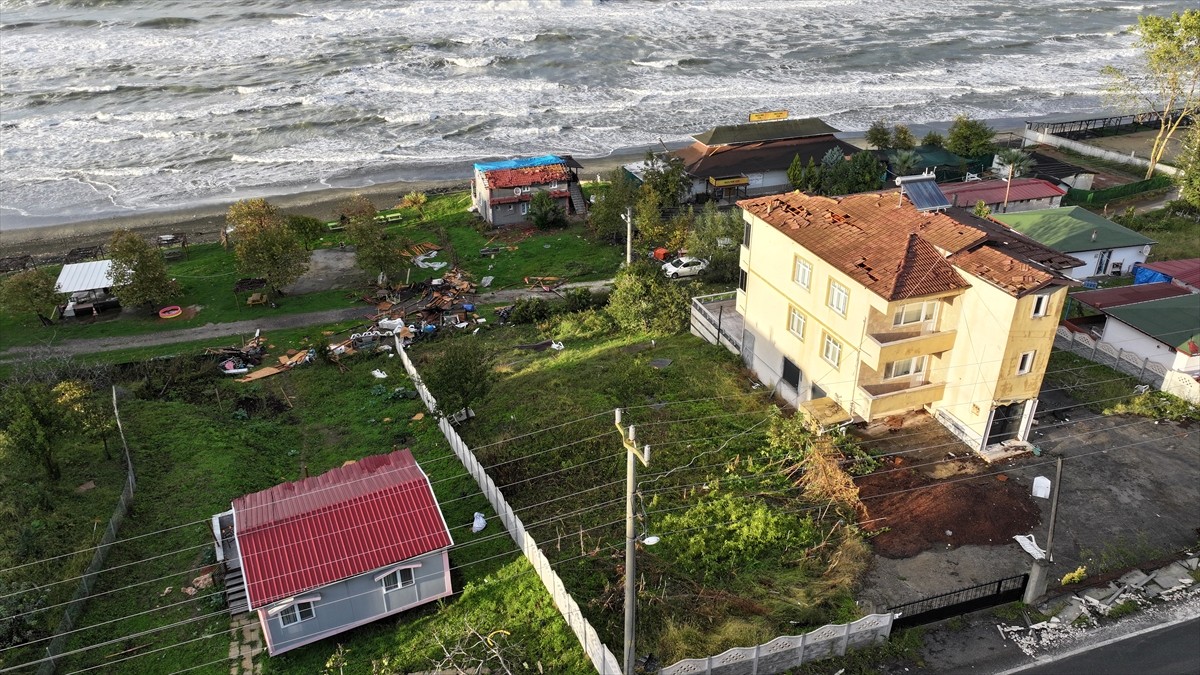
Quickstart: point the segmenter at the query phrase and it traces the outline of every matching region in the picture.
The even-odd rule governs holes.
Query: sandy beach
[[[45,261],[64,256],[73,248],[106,244],[113,232],[119,229],[131,229],[148,237],[171,233],[185,233],[191,243],[215,242],[225,222],[225,213],[232,202],[170,211],[158,211],[117,216],[59,225],[14,229],[0,228],[0,257],[31,255]],[[460,179],[452,180],[383,183],[355,189],[326,189],[266,197],[284,213],[306,215],[326,220],[336,220],[338,204],[356,192],[371,199],[378,209],[392,208],[409,192],[469,190],[469,174]],[[614,153],[600,158],[576,158],[583,167],[579,172],[582,181],[595,180],[597,175],[643,158],[647,148],[637,148]]]

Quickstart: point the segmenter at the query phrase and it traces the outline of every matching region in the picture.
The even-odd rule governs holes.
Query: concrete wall
[[[1062,325],[1056,331],[1055,346],[1133,376],[1142,382],[1160,390],[1180,397],[1194,404],[1200,404],[1200,384],[1194,377],[1200,369],[1200,358],[1185,358],[1184,364],[1195,367],[1186,371],[1172,370],[1158,362],[1108,342],[1094,340],[1088,335],[1071,331]]]
[[[353,577],[297,596],[301,599],[319,594],[320,599],[314,602],[314,617],[288,626],[283,626],[278,614],[271,615],[267,612],[274,605],[260,608],[257,612],[270,655],[275,655],[345,631],[353,627],[374,621],[389,615],[450,595],[452,593],[447,552],[443,550],[421,556],[397,564],[404,567],[414,566],[414,585],[385,593],[381,582],[373,578],[395,566],[390,566]]]
[[[1102,336],[1103,341],[1120,347],[1122,351],[1133,353],[1152,362],[1160,364],[1169,369],[1186,370],[1187,356],[1181,354],[1175,349],[1110,316],[1106,320]],[[1178,360],[1179,355],[1184,358]]]
[[[1088,251],[1066,252],[1070,255],[1084,261],[1084,265],[1072,269],[1069,273],[1075,280],[1084,280],[1093,276],[1108,275],[1107,266],[1105,270],[1097,271],[1096,266],[1102,253],[1103,249],[1097,249]],[[1112,248],[1109,264],[1118,262],[1122,263],[1121,274],[1128,275],[1132,273],[1134,263],[1145,263],[1147,257],[1144,246]]]
[[[1016,201],[1011,199],[1005,208],[1003,201],[987,205],[996,213],[1010,213],[1042,209],[1060,207],[1062,196],[1056,196],[1050,198]]]
[[[1056,147],[1069,149],[1084,155],[1096,157],[1112,161],[1144,167],[1150,167],[1150,160],[1130,155],[1126,155],[1089,145],[1084,143],[1063,138],[1052,134],[1041,132],[1027,128],[1022,132],[1025,139],[1035,144],[1044,144]],[[1174,167],[1160,163],[1155,166],[1155,170],[1173,176],[1179,171]]]

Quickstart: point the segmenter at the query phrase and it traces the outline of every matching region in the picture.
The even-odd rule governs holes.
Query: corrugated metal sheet
[[[1147,268],[1165,274],[1177,282],[1196,288],[1200,288],[1200,258],[1164,261],[1141,264]]]
[[[373,456],[315,477],[284,484],[236,499],[233,504],[237,540],[251,608],[256,608],[306,591],[452,545],[452,539],[428,480],[407,449],[385,455]]]
[[[1131,304],[1154,301],[1167,298],[1191,295],[1190,291],[1184,287],[1166,282],[1159,282],[1074,293],[1071,297],[1081,303],[1099,310]]]
[[[988,204],[998,204],[1004,202],[1006,194],[1009,202],[1019,202],[1060,197],[1066,194],[1065,190],[1044,180],[1033,178],[1016,178],[1011,181],[1011,189],[1004,180],[990,180],[984,181],[940,184],[941,191],[952,200],[958,195],[957,205],[969,208],[981,200]]]
[[[80,291],[108,288],[113,285],[111,274],[111,260],[100,260],[64,265],[61,271],[56,284],[56,291],[63,293],[72,293]]]

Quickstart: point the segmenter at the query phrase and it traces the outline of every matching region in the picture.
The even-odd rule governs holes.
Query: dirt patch
[[[309,268],[296,282],[285,288],[284,292],[290,295],[297,295],[326,290],[358,288],[364,285],[369,279],[369,275],[356,266],[356,253],[350,248],[344,249],[332,248],[319,248],[312,251]]]
[[[888,529],[871,539],[877,554],[890,558],[907,558],[926,550],[954,548],[969,545],[1011,544],[1013,535],[1029,533],[1040,520],[1040,509],[1029,496],[1025,486],[993,476],[938,482],[908,467],[909,460],[900,456],[887,459],[882,469],[857,481],[862,499],[868,511],[868,529]]]

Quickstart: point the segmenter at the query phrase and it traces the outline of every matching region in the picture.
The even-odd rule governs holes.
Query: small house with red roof
[[[232,614],[250,610],[258,615],[269,654],[275,655],[452,594],[448,550],[453,541],[429,481],[407,448],[386,455],[370,456],[312,478],[286,483],[234,499],[231,510],[213,517],[218,561],[224,565],[226,595]]]
[[[544,155],[544,156],[475,164],[472,185],[473,208],[493,227],[526,222],[532,197],[539,192],[548,192],[566,214],[586,215],[587,205],[578,180],[577,169],[583,168],[569,156]]]
[[[939,184],[941,191],[954,205],[970,209],[975,207],[978,202],[983,201],[993,213],[1006,213],[1059,207],[1067,190],[1053,183],[1039,178],[1014,178],[1008,181],[999,179]]]

